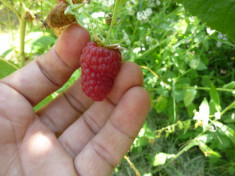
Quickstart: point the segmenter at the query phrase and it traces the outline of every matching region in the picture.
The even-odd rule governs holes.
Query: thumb
[[[58,39],[55,45],[55,48],[56,52],[61,59],[71,68],[76,68],[80,65],[79,63],[79,59],[82,50],[79,48],[83,48],[90,39],[90,36],[87,30],[81,27],[76,24],[73,24],[63,33],[61,35]]]
[[[22,95],[33,105],[35,105],[50,94],[61,87],[69,78],[74,71],[80,66],[79,59],[83,48],[90,39],[90,36],[87,30],[81,27],[76,24],[73,24],[64,31],[58,39],[55,45],[45,54],[36,59],[26,66],[7,77],[2,80],[1,81],[13,88]]]

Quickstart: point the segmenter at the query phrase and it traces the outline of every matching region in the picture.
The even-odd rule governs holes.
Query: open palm
[[[79,78],[73,85],[42,109],[35,113],[33,107],[50,94],[62,86],[79,66],[79,59],[82,49],[90,39],[89,33],[84,29],[76,25],[72,25],[60,36],[55,45],[49,51],[20,70],[5,78],[0,81],[0,176],[74,176],[78,175],[83,176],[105,176],[110,174],[115,166],[119,163],[126,152],[127,152],[143,123],[150,106],[149,94],[141,87],[142,83],[142,73],[138,66],[129,62],[124,62],[118,75],[111,91],[105,100],[101,102],[94,102],[83,93],[81,89]]]

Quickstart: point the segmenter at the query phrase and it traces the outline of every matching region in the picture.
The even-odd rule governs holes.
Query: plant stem
[[[26,14],[23,10],[23,12],[20,19],[20,49],[19,53],[20,53],[19,59],[19,63],[20,67],[24,66],[25,58],[25,37],[26,27],[26,23],[25,16]]]
[[[158,79],[160,77],[156,74],[158,73],[156,73],[148,67],[146,66],[141,66],[141,68],[146,69],[149,71]]]
[[[176,101],[174,96],[172,97],[173,105],[173,113],[174,117],[173,122],[174,124],[177,120],[176,111]],[[173,80],[173,84],[172,89],[173,94],[175,94],[175,82],[177,81]]]
[[[1,2],[14,12],[17,16],[20,24],[20,47],[19,51],[20,55],[18,60],[18,64],[19,64],[21,68],[24,64],[25,56],[25,51],[24,53],[25,47],[25,35],[26,23],[25,16],[26,14],[24,8],[22,8],[22,10],[21,14],[13,7],[15,6],[13,6],[5,0],[0,0],[0,2]]]
[[[124,158],[128,163],[133,170],[135,171],[136,175],[137,176],[141,176],[141,175],[138,169],[136,169],[135,165],[131,162],[129,158],[125,155]]]
[[[106,38],[106,42],[105,43],[106,45],[109,44],[111,38],[112,32],[112,30],[116,22],[116,18],[118,9],[119,3],[120,0],[116,0],[115,3],[115,5],[112,18],[110,27],[108,33],[107,37]]]
[[[234,101],[221,112],[221,116],[227,112],[229,110],[235,106],[235,101]]]
[[[180,87],[183,89],[194,89],[201,90],[210,91],[210,88],[208,87],[200,87],[194,86],[196,87]],[[219,88],[217,88],[215,89],[218,91],[231,92],[235,91],[234,89]]]

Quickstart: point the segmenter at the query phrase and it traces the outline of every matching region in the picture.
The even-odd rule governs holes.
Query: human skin
[[[79,79],[70,87],[43,108],[34,113],[33,107],[46,97],[61,87],[69,78],[74,71],[80,67],[79,60],[83,48],[90,39],[89,33],[83,28],[75,24],[69,27],[58,39],[55,45],[45,54],[41,56],[24,67],[5,78],[0,80],[0,176],[49,176],[53,175],[60,176],[106,176],[111,174],[114,168],[121,160],[128,150],[138,133],[145,120],[150,107],[150,98],[148,92],[142,87],[143,77],[141,70],[136,64],[129,62],[123,62],[119,73],[115,81],[112,89],[105,100],[101,102],[94,102],[83,93]]]

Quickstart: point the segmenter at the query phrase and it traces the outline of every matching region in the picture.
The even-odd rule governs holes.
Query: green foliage
[[[179,0],[184,6],[177,4],[172,0],[120,0],[117,16],[118,21],[111,34],[111,43],[119,43],[127,49],[121,51],[123,55],[123,60],[137,63],[142,69],[144,76],[144,86],[149,92],[151,96],[152,108],[143,126],[128,153],[129,157],[141,174],[146,176],[155,175],[189,175],[193,173],[197,176],[208,175],[234,175],[235,119],[235,73],[234,69],[235,57],[235,45],[227,36],[234,38],[234,14],[234,2],[230,0],[223,1],[213,0],[204,1],[200,0]],[[74,11],[80,24],[89,30],[93,39],[93,34],[98,35],[104,40],[110,27],[106,23],[106,15],[114,10],[113,0],[94,0],[85,8],[81,8]],[[35,59],[35,57],[46,52],[55,43],[56,38],[52,30],[42,29],[39,21],[28,24],[26,40],[26,57],[29,61]],[[8,49],[0,52],[2,59],[0,59],[0,74],[1,78],[8,75],[18,69],[17,57],[19,52],[16,44],[10,43]],[[26,6],[35,14],[40,14],[41,19],[45,19],[46,15],[56,1],[25,1]],[[77,70],[63,87],[45,99],[33,109],[38,110],[54,99],[76,81],[80,74],[80,70]],[[4,21],[5,26],[1,26],[1,30],[14,32],[13,25],[17,26],[16,19],[12,20],[12,14],[7,18],[5,6],[0,5],[0,12],[4,13],[0,21]],[[126,161],[122,161],[111,175],[136,175]],[[194,17],[187,13],[184,8],[192,14],[200,18]],[[18,0],[11,1],[17,4]]]
[[[195,98],[196,94],[197,94],[197,90],[194,88],[190,88],[192,89],[188,89],[185,93],[184,98],[184,103],[187,108],[189,105],[191,105],[191,104]]]
[[[5,60],[0,57],[0,78],[3,78],[7,76],[17,70],[17,68],[13,63],[9,63],[11,62]]]
[[[208,1],[202,0],[178,0],[180,3],[184,5],[185,9],[189,11],[192,15],[196,15],[197,16],[210,27],[219,31],[225,34],[226,34],[235,40],[235,30],[234,32],[235,25],[234,20],[235,22],[235,5],[234,0],[223,0],[225,1],[217,0],[206,0]]]

